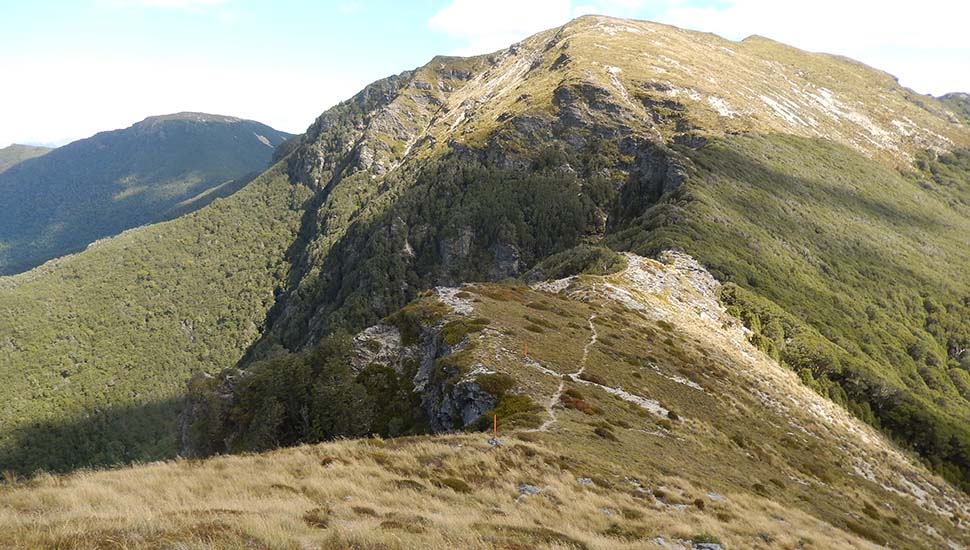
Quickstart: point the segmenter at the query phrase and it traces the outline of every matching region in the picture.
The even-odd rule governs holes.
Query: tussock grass
[[[478,434],[394,440],[379,448],[362,439],[287,449],[262,454],[164,462],[111,471],[85,471],[66,476],[42,476],[0,489],[0,546],[14,548],[155,548],[174,544],[181,548],[298,548],[360,547],[371,548],[490,548],[494,546],[552,548],[642,548],[651,536],[688,539],[699,529],[720,533],[723,540],[741,540],[752,528],[767,529],[779,540],[787,540],[783,529],[752,521],[752,513],[765,505],[746,497],[720,507],[747,521],[727,526],[698,507],[672,512],[635,496],[623,485],[602,481],[591,489],[576,482],[576,473],[562,465],[556,457],[566,450],[558,440],[491,447]],[[517,487],[526,482],[542,489],[538,494],[523,496]],[[812,519],[797,513],[793,520],[804,529],[811,529]],[[671,477],[666,485],[691,488],[688,482]],[[833,544],[848,540],[832,537]]]

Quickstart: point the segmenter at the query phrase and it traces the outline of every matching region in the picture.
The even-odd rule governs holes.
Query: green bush
[[[345,334],[337,333],[322,339],[313,350],[297,354],[285,352],[253,364],[245,372],[229,371],[223,377],[227,380],[237,379],[229,402],[221,407],[207,407],[206,414],[198,417],[192,429],[207,433],[209,444],[202,452],[255,451],[296,444],[322,441],[340,437],[359,437],[374,433],[386,436],[394,436],[425,432],[427,428],[420,397],[412,390],[413,369],[402,374],[382,365],[370,365],[356,375],[351,368],[351,339]],[[222,402],[222,382],[207,381],[195,385],[193,401],[199,403]],[[232,441],[232,447],[220,448],[218,442]]]
[[[604,247],[582,244],[550,256],[544,259],[523,275],[523,279],[529,282],[559,279],[581,274],[606,275],[618,272],[626,267],[626,261],[620,254]]]
[[[538,426],[541,422],[538,413],[542,408],[529,396],[520,394],[506,393],[500,397],[495,407],[482,415],[470,425],[469,429],[482,431],[492,429],[493,416],[497,417],[500,428],[511,428],[516,427],[529,428]]]
[[[515,380],[509,375],[502,373],[491,373],[478,376],[475,381],[483,390],[494,396],[501,397],[510,389],[515,386]]]

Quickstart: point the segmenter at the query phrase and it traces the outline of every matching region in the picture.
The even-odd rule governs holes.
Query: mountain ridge
[[[290,281],[270,317],[268,329],[242,365],[275,353],[278,346],[298,352],[335,329],[357,330],[404,305],[422,288],[471,280],[494,280],[517,275],[545,256],[590,241],[649,256],[674,247],[695,254],[721,278],[758,293],[758,281],[768,281],[768,297],[808,318],[766,338],[753,324],[758,341],[821,391],[920,449],[953,479],[964,478],[970,455],[970,433],[959,427],[969,414],[960,351],[970,336],[961,313],[966,308],[954,263],[965,258],[958,243],[968,206],[965,174],[942,185],[943,172],[964,170],[970,134],[942,104],[899,86],[890,75],[832,55],[807,53],[769,41],[739,42],[648,23],[589,16],[536,35],[495,54],[464,59],[438,58],[421,68],[377,82],[320,117],[289,161],[290,176],[321,192],[302,233]],[[879,299],[889,291],[922,303],[934,288],[945,288],[943,305],[925,305],[931,316]],[[763,215],[735,202],[740,191],[754,201],[773,201],[771,187],[783,191],[799,209],[780,202]],[[856,300],[849,311],[826,307],[805,313],[813,300],[828,299],[834,288]],[[895,234],[918,270],[899,262],[871,228]],[[844,215],[859,236],[823,247],[821,238],[842,223]],[[876,310],[888,313],[879,330],[854,329]],[[737,236],[707,220],[752,220]],[[850,264],[853,255],[872,260],[840,274],[826,263]],[[777,251],[778,263],[755,257],[747,244]],[[807,210],[824,217],[825,225],[806,235]],[[939,250],[932,258],[917,258],[927,237]],[[745,116],[731,107],[738,98],[754,99]],[[921,433],[910,432],[911,422],[927,422],[940,428]],[[759,305],[757,324],[780,322]],[[880,281],[907,280],[910,288],[880,288]],[[641,64],[642,48],[666,48]],[[719,93],[704,92],[703,82],[723,85]],[[886,271],[869,281],[856,273]],[[787,346],[791,333],[800,335],[795,346]],[[826,350],[804,355],[802,346]],[[823,366],[817,353],[836,366]],[[580,199],[568,201],[570,188]]]
[[[16,164],[25,160],[43,155],[52,150],[52,148],[40,146],[17,144],[15,143],[0,149],[0,174]]]
[[[0,190],[10,198],[0,228],[0,272],[8,274],[18,272],[65,253],[78,251],[94,240],[112,235],[131,227],[168,219],[239,189],[250,178],[269,167],[275,147],[291,136],[256,122],[230,117],[197,113],[179,113],[148,118],[125,129],[103,132],[58,148],[41,157],[18,163],[0,174]]]
[[[21,425],[7,447],[25,468],[42,463],[55,470],[174,455],[174,411],[183,410],[182,438],[196,438],[196,453],[263,450],[373,432],[391,436],[482,427],[492,409],[523,431],[541,427],[548,412],[574,423],[555,452],[574,459],[593,440],[616,463],[639,459],[653,432],[670,431],[655,412],[672,411],[670,437],[643,476],[690,464],[694,480],[721,473],[767,517],[780,506],[827,519],[816,535],[841,547],[895,544],[931,547],[959,540],[966,521],[957,505],[944,514],[922,509],[911,478],[960,503],[966,498],[934,475],[962,488],[970,487],[970,356],[970,302],[960,268],[970,262],[962,236],[970,233],[970,135],[949,103],[912,93],[885,73],[826,54],[813,54],[764,40],[738,42],[650,23],[588,16],[491,54],[469,58],[437,57],[424,66],[376,82],[319,116],[298,144],[261,179],[260,201],[235,196],[168,223],[140,229],[144,256],[173,245],[201,259],[209,245],[185,234],[201,222],[218,243],[232,238],[230,211],[241,208],[287,230],[251,229],[261,240],[244,250],[226,244],[216,264],[230,274],[237,254],[246,254],[253,303],[239,303],[217,275],[194,267],[191,274],[215,290],[182,297],[165,266],[142,259],[137,276],[117,282],[163,304],[146,308],[109,293],[103,302],[147,320],[164,348],[157,351],[140,338],[130,351],[138,365],[112,353],[101,375],[75,361],[72,342],[52,351],[40,336],[17,327],[40,315],[29,307],[29,289],[0,289],[0,308],[29,314],[8,323],[9,372],[29,364],[63,364],[70,380],[79,369],[89,393],[119,396],[136,408],[179,396],[172,386],[194,374],[187,403],[167,403],[154,417],[165,430],[146,451],[145,436],[116,418],[102,420],[121,441],[98,440],[82,453],[31,437],[42,431]],[[720,424],[688,398],[706,383],[731,383],[744,360],[717,363],[699,351],[728,344],[641,318],[653,311],[673,311],[676,295],[646,293],[647,313],[630,305],[609,272],[620,252],[660,258],[686,253],[716,279],[735,343],[757,356],[769,379],[786,381],[763,396],[744,384],[703,395],[738,421]],[[35,406],[79,440],[92,429],[51,412],[54,399],[72,396],[71,384],[36,368],[18,404],[17,416],[29,419]],[[584,272],[617,291],[598,303],[515,284],[514,279],[549,272],[559,278]],[[606,524],[544,542],[575,547],[650,544],[632,517]],[[436,354],[424,363],[383,364],[381,336],[397,330],[399,340],[426,338]],[[734,544],[806,546],[811,535],[787,538],[769,521],[768,540],[734,525],[723,535]],[[329,492],[324,499],[299,483],[312,527],[328,505],[348,525],[365,525]],[[876,445],[877,476],[861,464],[826,462],[856,439]],[[814,411],[785,411],[787,396],[787,387],[807,405],[837,411],[838,423],[815,416],[808,435],[788,421]],[[38,293],[90,281],[56,264],[31,281]],[[125,251],[125,239],[114,239],[70,259],[78,266]],[[217,359],[179,351],[203,331],[216,333]],[[160,384],[151,379],[163,350],[180,360]],[[658,409],[642,417],[627,405],[626,393],[657,402]],[[479,318],[453,317],[455,300],[491,310]],[[81,332],[72,335],[93,358],[107,345]],[[350,334],[368,342],[356,364],[345,346]],[[331,445],[272,454],[293,458],[344,447]],[[478,435],[400,440],[468,444]],[[400,472],[378,455],[375,465],[410,479],[428,468]],[[687,452],[701,437],[717,463]],[[128,371],[139,373],[145,383],[115,391]],[[442,465],[449,480],[489,483]],[[579,342],[596,357],[584,380]],[[297,516],[282,519],[299,536],[312,537]],[[656,497],[665,512],[693,503]],[[517,544],[538,544],[516,524]],[[752,473],[767,466],[785,473],[769,478]],[[547,433],[522,431],[524,446]],[[527,346],[532,358],[557,378],[521,358]],[[103,319],[94,313],[83,326],[96,328]],[[214,314],[198,313],[199,295]],[[899,509],[879,508],[899,495]]]
[[[156,463],[119,471],[84,472],[17,485],[0,494],[0,540],[87,544],[104,536],[104,525],[77,530],[74,520],[96,507],[110,517],[115,539],[135,548],[178,542],[220,548],[290,544],[318,548],[368,545],[435,548],[527,545],[542,548],[706,548],[703,544],[758,548],[874,548],[896,545],[914,548],[958,547],[967,542],[964,514],[968,499],[842,408],[812,390],[749,341],[751,332],[721,304],[719,283],[688,255],[667,252],[655,260],[624,253],[620,268],[524,285],[504,283],[474,283],[432,290],[394,316],[355,335],[344,352],[362,374],[385,381],[396,372],[422,379],[431,422],[446,432],[451,424],[498,418],[499,441],[488,443],[486,433],[347,440],[246,454]],[[289,401],[307,390],[296,358],[280,358],[233,375],[234,402],[223,404],[224,388],[205,387],[212,379],[196,380],[193,391],[212,401],[197,401],[195,427],[182,433],[221,439],[198,422],[223,415],[248,424],[247,434],[227,441],[272,446],[288,442],[258,439],[271,417],[303,404]],[[342,385],[302,410],[311,423],[357,429],[346,420],[397,423],[379,409],[395,405],[387,392],[397,389],[379,384],[361,393]],[[321,380],[340,375],[332,355],[317,351],[302,357],[312,365],[321,359],[336,370],[318,369]],[[2,510],[26,506],[35,511],[28,520]],[[186,500],[202,513],[182,514]],[[284,398],[273,413],[271,391]],[[148,502],[131,495],[155,494]],[[326,413],[336,403],[346,411]]]

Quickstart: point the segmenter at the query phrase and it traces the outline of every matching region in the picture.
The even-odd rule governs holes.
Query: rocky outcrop
[[[472,250],[475,233],[471,227],[464,226],[455,237],[443,238],[439,241],[439,252],[442,268],[444,272],[449,272],[457,261],[465,259]]]
[[[446,344],[441,333],[446,323],[440,320],[422,327],[416,343],[403,345],[400,328],[387,324],[380,324],[365,329],[354,337],[353,366],[358,371],[371,364],[379,364],[393,369],[399,374],[407,373],[410,366],[417,365],[413,378],[413,391],[420,394],[422,406],[427,417],[429,431],[436,433],[458,430],[468,427],[497,403],[497,397],[483,389],[475,380],[478,375],[491,372],[486,366],[479,364],[465,371],[451,364],[448,359],[466,349],[467,337],[453,345]],[[473,312],[470,302],[458,297],[459,288],[437,288],[438,299],[455,314],[465,317]]]
[[[415,377],[415,390],[422,394],[422,404],[428,417],[430,431],[436,433],[462,429],[470,425],[483,414],[494,407],[498,398],[483,390],[479,384],[474,381],[475,374],[486,371],[484,367],[479,366],[464,374],[457,369],[447,365],[446,358],[463,350],[465,346],[464,340],[455,346],[449,346],[443,342],[440,335],[442,325],[437,325],[427,330],[422,343],[423,355],[418,373]]]
[[[458,430],[468,427],[484,414],[495,406],[497,398],[484,390],[476,382],[469,380],[463,380],[453,384],[445,383],[432,384],[426,387],[422,397],[422,401],[428,414],[430,432],[437,433]]]
[[[495,280],[500,280],[520,274],[520,269],[519,260],[520,256],[519,251],[514,245],[499,242],[492,246],[490,250],[493,256],[493,263],[489,272],[490,279]]]
[[[398,96],[400,90],[410,82],[413,72],[407,71],[372,83],[352,98],[325,112],[309,127],[303,138],[301,145],[289,159],[289,173],[293,179],[313,189],[322,189],[347,169],[366,169],[373,160],[366,143],[361,143],[363,137],[373,119]],[[356,148],[358,154],[351,154]]]
[[[379,324],[367,328],[359,333],[353,338],[354,346],[354,352],[352,356],[352,363],[355,371],[359,372],[369,365],[375,363],[391,367],[399,374],[403,373],[408,362],[419,360],[420,350],[413,346],[405,346],[402,342],[400,331],[397,327],[385,324]]]
[[[231,447],[231,440],[221,441],[214,440],[215,426],[210,425],[211,419],[219,417],[222,411],[228,410],[233,400],[235,388],[244,373],[232,368],[218,376],[203,372],[196,374],[188,383],[188,396],[178,419],[178,455],[185,458],[195,458],[209,456]]]

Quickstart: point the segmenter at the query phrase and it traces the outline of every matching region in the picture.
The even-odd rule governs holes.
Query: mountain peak
[[[367,142],[361,163],[382,171],[401,162],[401,151],[422,155],[428,147],[439,152],[454,143],[475,147],[506,130],[516,132],[527,125],[535,138],[524,147],[552,138],[556,125],[595,126],[663,143],[698,143],[701,139],[743,133],[780,133],[834,141],[892,166],[909,164],[917,153],[928,149],[937,153],[970,144],[970,134],[962,127],[953,125],[946,104],[902,88],[891,75],[843,57],[803,51],[756,35],[738,43],[715,35],[651,22],[590,15],[532,36],[493,54],[466,58],[437,57],[424,66],[370,86],[358,98],[378,99],[387,109],[377,112],[366,133],[385,135]],[[312,126],[306,143],[311,144],[315,130]]]
[[[227,124],[241,122],[245,120],[237,117],[197,112],[190,112],[186,111],[171,114],[150,116],[135,125],[151,125],[175,121],[184,121],[200,123],[218,123]]]
[[[0,222],[0,274],[19,272],[66,253],[78,251],[94,241],[142,224],[161,221],[200,207],[214,199],[238,190],[250,176],[269,167],[275,147],[291,136],[260,123],[228,116],[184,112],[150,117],[128,128],[102,132],[51,151],[13,147],[0,150],[0,186],[11,200]],[[13,165],[9,170],[3,171],[4,158],[24,158],[45,153],[44,157]]]
[[[47,147],[13,143],[6,147],[0,148],[0,172],[3,172],[9,168],[25,160],[43,155],[54,149]]]

